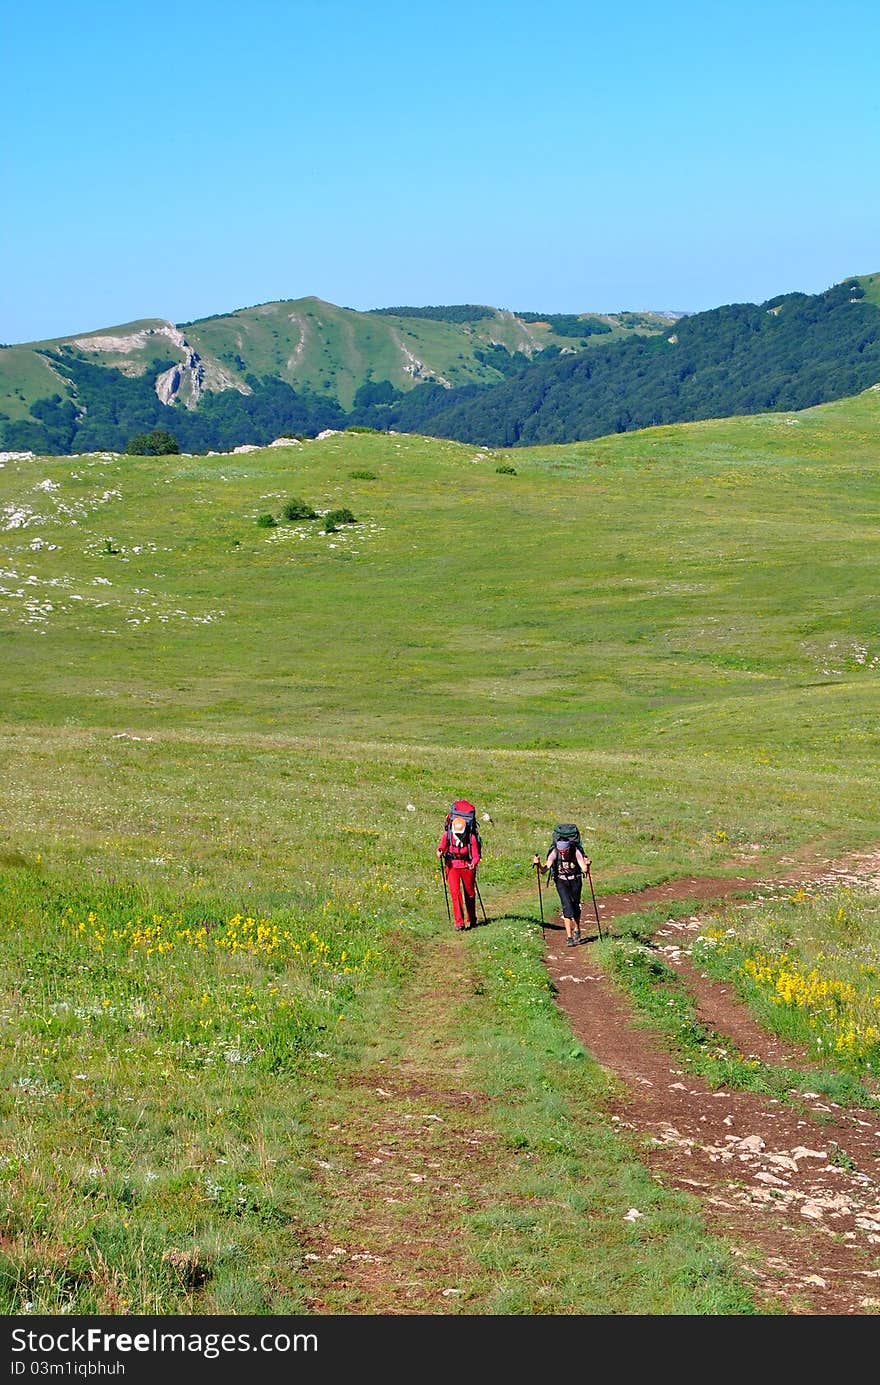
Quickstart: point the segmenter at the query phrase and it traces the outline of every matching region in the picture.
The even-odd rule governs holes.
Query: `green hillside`
[[[184,366],[190,355],[181,332],[171,324],[159,319],[144,319],[114,327],[84,333],[80,335],[0,348],[0,437],[3,423],[45,418],[44,405],[51,399],[79,402],[74,384],[57,365],[55,358],[61,357],[83,362],[120,375],[125,380],[140,380],[156,362],[167,368],[174,364]],[[227,388],[232,381],[224,375],[223,386]]]
[[[559,443],[676,422],[805,407],[854,394],[880,381],[880,306],[872,299],[878,284],[850,278],[818,295],[786,294],[759,304],[734,304],[685,317],[661,334],[597,346],[590,351],[539,360],[497,384],[468,386],[450,393],[425,384],[375,412],[370,421],[392,428],[499,446]]]
[[[2,703],[7,719],[26,724],[101,726],[122,716],[154,730],[181,724],[238,733],[275,729],[311,736],[526,749],[536,742],[611,752],[658,743],[747,744],[756,725],[748,706],[778,708],[812,685],[841,697],[873,684],[873,553],[868,541],[875,512],[875,435],[880,395],[870,390],[858,398],[806,411],[661,428],[562,447],[494,451],[420,437],[348,433],[240,456],[8,461],[0,474],[7,568],[0,599],[6,654]],[[359,522],[327,536],[318,521],[285,523],[280,512],[291,494],[322,510],[349,507]],[[255,523],[264,512],[282,521],[266,530]],[[809,725],[790,732],[812,744]]]
[[[428,380],[449,386],[501,378],[500,372],[477,358],[476,352],[494,343],[529,357],[542,348],[541,336],[507,314],[492,310],[488,317],[468,324],[354,311],[311,298],[243,310],[229,316],[188,324],[186,330],[199,353],[216,357],[243,374],[270,375],[339,400],[345,409],[351,409],[359,388],[369,381],[389,381],[396,389],[405,390]]]
[[[179,325],[152,318],[63,338],[0,348],[0,423],[31,418],[31,405],[54,394],[75,398],[76,389],[46,361],[45,351],[119,372],[127,379],[144,378],[156,361],[162,362],[164,377],[156,391],[166,404],[196,407],[204,395],[232,389],[249,395],[248,377],[276,380],[333,400],[349,411],[361,386],[384,381],[403,391],[428,380],[453,387],[465,383],[498,381],[505,373],[495,362],[509,355],[524,363],[550,346],[564,351],[580,350],[592,340],[611,340],[663,330],[673,318],[662,314],[581,315],[583,332],[573,331],[574,318],[566,319],[567,332],[554,332],[552,320],[528,313],[529,323],[497,308],[476,309],[474,319],[424,317],[422,309],[403,309],[401,313],[359,312],[309,297],[259,305]]]
[[[62,341],[0,349],[0,447],[6,450],[64,454],[126,450],[131,438],[157,429],[172,433],[182,452],[202,455],[355,426],[433,436],[493,447],[564,443],[677,422],[797,409],[857,394],[880,378],[880,275],[848,279],[817,295],[788,293],[759,304],[733,304],[691,315],[513,313],[479,305],[407,306],[359,312],[310,299],[271,303],[183,325],[146,321]]]
[[[880,307],[880,273],[861,276],[856,276],[858,282],[864,290],[866,298],[876,306]]]
[[[7,771],[0,843],[0,1003],[5,1019],[0,1071],[7,1098],[0,1312],[7,1314],[310,1314],[388,1311],[482,1314],[753,1314],[797,1311],[784,1300],[769,1303],[699,1203],[652,1178],[645,1149],[611,1117],[610,1078],[569,1033],[548,984],[531,859],[560,819],[583,825],[599,894],[679,876],[774,872],[793,860],[875,845],[880,807],[876,531],[880,515],[880,390],[816,408],[662,427],[570,445],[499,451],[412,435],[348,433],[226,457],[6,457],[0,467],[0,734]],[[480,884],[491,926],[452,936],[433,852],[447,803],[464,793],[486,814]],[[876,923],[850,891],[808,920],[840,993],[851,966],[876,1034]],[[844,1100],[832,1063],[877,1076],[878,1046],[865,1028],[864,1048],[823,1058],[810,1090]],[[798,907],[778,897],[748,912],[790,956],[797,945]],[[660,975],[658,954],[637,946],[645,920],[620,920],[621,938]],[[772,1091],[788,1102],[795,1076],[774,1069]],[[386,1261],[408,1255],[397,1300]],[[379,1252],[363,1231],[369,1218],[384,1218]],[[286,520],[292,500],[314,508],[316,518]],[[349,1196],[354,1169],[370,1195]],[[764,1080],[742,1061],[739,1081]]]

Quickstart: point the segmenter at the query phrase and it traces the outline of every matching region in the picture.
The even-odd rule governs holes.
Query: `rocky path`
[[[546,928],[546,964],[574,1033],[599,1062],[620,1079],[619,1094],[611,1103],[609,1117],[630,1136],[657,1180],[698,1197],[709,1230],[728,1241],[770,1312],[831,1315],[880,1313],[880,1112],[838,1107],[816,1094],[805,1095],[796,1107],[753,1093],[712,1089],[680,1067],[654,1031],[638,1026],[626,1001],[602,972],[592,947],[569,949],[557,919]],[[691,918],[663,923],[653,939],[693,994],[700,1019],[746,1055],[810,1071],[808,1056],[764,1032],[729,987],[713,982],[691,963],[688,947],[700,925],[698,911]],[[606,896],[597,905],[604,932],[612,930],[614,917],[670,900],[712,901],[761,887],[759,881],[689,878],[643,891]],[[880,889],[880,852],[794,869],[786,882],[861,883]]]

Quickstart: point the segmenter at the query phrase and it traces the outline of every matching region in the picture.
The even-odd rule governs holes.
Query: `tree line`
[[[371,410],[374,427],[384,414],[384,426],[494,446],[512,446],[575,441],[662,424],[769,411],[796,410],[857,393],[880,380],[880,310],[867,300],[856,282],[836,286],[821,295],[789,294],[759,304],[730,305],[679,319],[668,332],[652,337],[635,337],[594,347],[588,352],[539,360],[497,384],[464,386],[450,392],[423,384],[388,406]]]

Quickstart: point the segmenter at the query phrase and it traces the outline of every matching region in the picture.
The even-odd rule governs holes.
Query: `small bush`
[[[357,522],[355,517],[351,510],[345,507],[330,510],[325,518],[325,523],[330,522],[336,525],[345,524],[353,524]]]
[[[349,433],[372,434],[378,434],[382,432],[382,430],[370,426],[360,425],[351,425],[344,430]]]
[[[272,514],[266,513],[258,515],[256,522],[258,527],[265,528],[277,527],[277,520]]]
[[[316,518],[317,514],[313,507],[306,502],[298,498],[291,498],[284,506],[282,511],[283,517],[286,521],[307,520]]]
[[[502,463],[495,467],[496,474],[516,475],[516,468],[508,463]]]
[[[371,470],[365,469],[358,469],[350,472],[349,476],[355,479],[372,480],[378,479],[377,474]]]
[[[176,455],[180,453],[179,443],[173,434],[163,429],[155,429],[150,432],[137,434],[129,439],[125,450],[128,455]]]

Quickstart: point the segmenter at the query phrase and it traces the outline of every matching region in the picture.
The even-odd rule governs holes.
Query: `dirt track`
[[[621,1093],[610,1105],[611,1118],[643,1144],[643,1157],[658,1181],[698,1196],[709,1229],[732,1244],[759,1297],[782,1313],[831,1315],[880,1313],[880,1114],[838,1107],[815,1095],[806,1096],[795,1108],[753,1093],[712,1090],[679,1067],[652,1030],[636,1027],[626,1001],[602,973],[591,946],[569,949],[559,920],[546,926],[546,963],[574,1033],[595,1058],[621,1080]],[[699,926],[696,914],[687,920],[669,921],[658,929],[654,940],[693,993],[700,1019],[745,1053],[771,1063],[810,1069],[809,1057],[763,1032],[729,988],[707,979],[689,960],[689,945]],[[603,897],[598,906],[604,932],[617,916],[669,900],[712,901],[758,887],[758,881],[689,878],[642,891]],[[783,883],[811,880],[879,885],[880,851],[797,869]],[[584,925],[596,917],[588,897]]]

